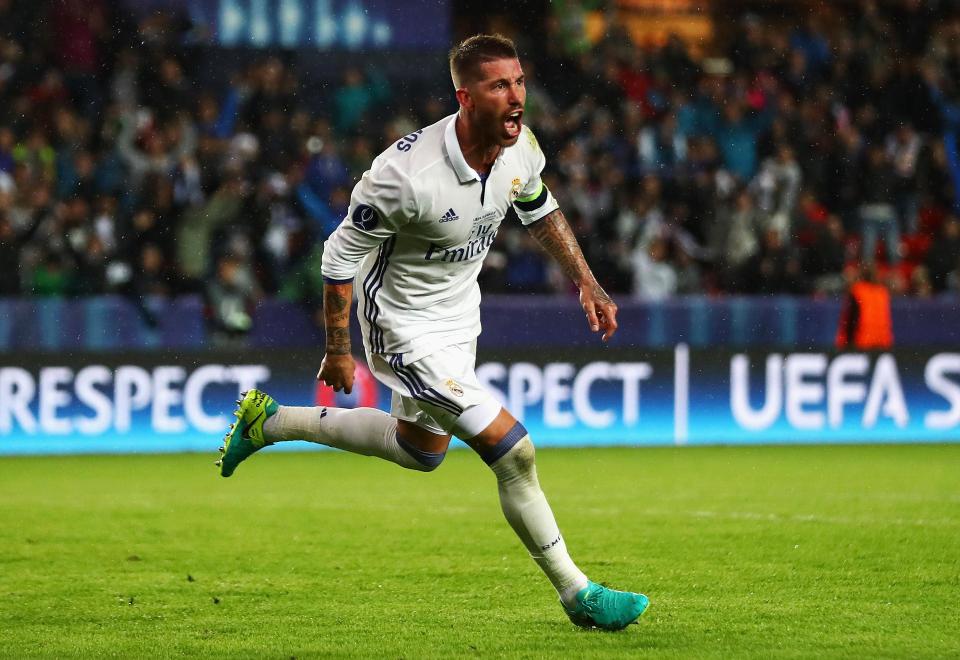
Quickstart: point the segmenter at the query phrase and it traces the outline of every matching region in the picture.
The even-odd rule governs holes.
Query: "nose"
[[[523,101],[519,85],[511,85],[509,88],[508,98],[508,102],[512,105],[522,105]]]

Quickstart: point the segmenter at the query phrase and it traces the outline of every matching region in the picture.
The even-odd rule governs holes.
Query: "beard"
[[[522,119],[514,121],[507,119],[507,114],[514,112],[520,108],[515,108],[507,112],[501,112],[490,110],[476,113],[477,124],[480,129],[479,133],[483,136],[485,142],[503,147],[513,146],[518,140],[522,132]]]

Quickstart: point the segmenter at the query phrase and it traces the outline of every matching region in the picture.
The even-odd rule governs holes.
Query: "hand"
[[[328,354],[322,360],[320,369],[317,375],[317,379],[332,387],[336,391],[343,391],[347,394],[351,393],[354,379],[355,362],[351,354]]]
[[[594,282],[580,289],[580,303],[586,315],[591,331],[596,332],[603,330],[602,341],[607,342],[614,334],[618,327],[616,319],[617,306],[609,296],[598,283]]]

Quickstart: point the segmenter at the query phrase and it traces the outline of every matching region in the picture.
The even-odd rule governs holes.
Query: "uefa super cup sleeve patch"
[[[365,204],[360,204],[354,210],[351,216],[352,223],[360,230],[369,231],[376,227],[379,218],[375,208]]]

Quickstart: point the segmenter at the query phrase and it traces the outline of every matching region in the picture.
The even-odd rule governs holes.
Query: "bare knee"
[[[518,423],[511,413],[502,407],[499,413],[490,424],[485,427],[481,432],[473,437],[463,439],[467,444],[478,453],[482,455],[487,451],[499,444],[503,439]]]
[[[519,422],[506,410],[502,409],[499,415],[478,435],[465,441],[490,466],[499,461],[508,460],[518,473],[524,473],[533,469],[535,457],[535,450],[525,427]]]
[[[430,472],[436,469],[444,459],[451,437],[447,435],[439,435],[405,420],[398,420],[397,431],[397,441],[400,446],[413,460],[408,466],[412,469],[425,472]]]

